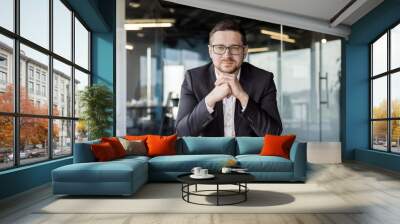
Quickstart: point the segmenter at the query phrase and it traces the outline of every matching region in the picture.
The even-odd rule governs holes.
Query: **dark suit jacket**
[[[264,70],[258,68],[248,63],[243,63],[241,67],[240,83],[245,92],[249,95],[249,100],[244,112],[241,112],[242,108],[239,100],[236,100],[234,120],[236,136],[263,136],[268,133],[278,135],[282,132],[282,124],[277,106],[276,95],[276,88],[273,79],[273,74]],[[222,101],[215,103],[214,112],[210,114],[206,108],[205,97],[213,90],[216,79],[213,63],[207,65],[192,69],[187,71],[181,87],[181,94],[176,125],[176,129],[178,136],[224,136],[224,130],[223,107]]]

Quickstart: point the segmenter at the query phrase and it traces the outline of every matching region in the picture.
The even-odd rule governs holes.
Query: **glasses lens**
[[[232,46],[228,49],[230,49],[230,53],[233,54],[240,54],[242,49],[240,46]]]
[[[222,45],[214,45],[213,47],[214,53],[219,54],[224,54],[226,49],[226,47]]]

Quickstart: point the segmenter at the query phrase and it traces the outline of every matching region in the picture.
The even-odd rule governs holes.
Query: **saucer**
[[[191,176],[190,174],[190,178],[197,179],[210,179],[215,177],[215,176],[211,174],[203,175],[196,175],[192,174]]]

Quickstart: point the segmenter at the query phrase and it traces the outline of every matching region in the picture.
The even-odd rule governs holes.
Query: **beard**
[[[214,66],[221,72],[231,74],[237,72],[240,68],[240,64],[236,64],[236,61],[232,60],[222,60],[220,64]]]

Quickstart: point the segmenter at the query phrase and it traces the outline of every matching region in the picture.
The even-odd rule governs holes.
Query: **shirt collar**
[[[215,67],[214,69],[216,77],[216,79],[218,79],[220,75],[218,72],[218,71]],[[240,67],[238,74],[237,75],[237,79],[239,80],[240,79],[241,69]]]

